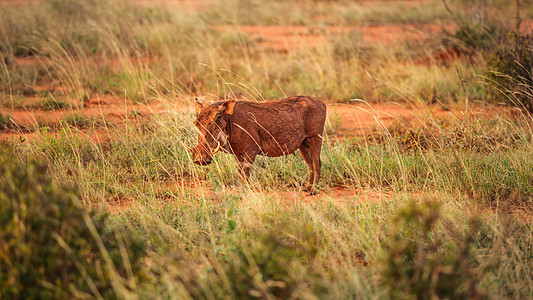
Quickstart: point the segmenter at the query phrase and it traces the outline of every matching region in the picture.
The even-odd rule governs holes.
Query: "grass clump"
[[[103,120],[97,116],[87,116],[77,113],[73,113],[68,115],[67,115],[63,118],[62,122],[67,125],[73,126],[79,128],[87,128],[93,125],[95,125],[103,123]]]
[[[139,241],[118,232],[105,230],[106,222],[104,217],[90,217],[86,210],[80,205],[78,194],[74,187],[53,182],[45,173],[47,169],[44,165],[31,160],[25,163],[9,154],[3,153],[0,162],[0,294],[8,298],[84,298],[88,297],[119,298],[126,296],[136,289],[138,280],[144,276],[141,270],[141,261],[145,254],[143,246]]]
[[[457,299],[474,299],[482,297],[477,290],[478,283],[473,274],[475,263],[475,258],[470,249],[474,242],[471,235],[478,230],[477,226],[473,225],[468,235],[462,236],[451,229],[441,230],[437,227],[449,225],[442,216],[440,207],[442,204],[434,200],[417,204],[414,200],[398,210],[394,223],[394,229],[385,247],[386,257],[384,272],[385,284],[390,287],[389,292],[391,298],[422,299],[434,299],[438,298]]]
[[[67,103],[63,101],[59,100],[54,97],[53,97],[49,92],[47,96],[42,98],[39,102],[38,107],[41,110],[60,110],[66,107]]]
[[[506,95],[507,101],[518,107],[523,108],[532,113],[533,111],[533,35],[528,33],[524,33],[518,30],[508,32],[508,34],[500,40],[498,46],[488,54],[488,66],[489,70],[488,77],[496,86],[497,91]]]
[[[318,250],[316,234],[313,230],[311,224],[301,230],[291,227],[298,224],[285,223],[287,224],[275,224],[268,232],[251,234],[249,240],[245,243],[237,243],[236,253],[227,259],[226,272],[228,276],[232,280],[233,290],[238,299],[247,297],[262,298],[272,297],[284,299],[293,297],[298,294],[299,290],[317,287],[313,279],[319,278],[319,274],[313,272],[312,268],[305,267],[312,265]],[[304,278],[300,274],[307,274]]]
[[[383,283],[391,299],[417,299],[443,298],[452,299],[479,299],[530,298],[533,291],[528,283],[531,279],[532,254],[531,237],[532,228],[530,223],[513,215],[508,205],[503,205],[497,214],[492,214],[468,204],[454,201],[450,202],[445,197],[425,197],[411,198],[396,210],[390,220],[392,225],[384,239],[383,251]],[[459,213],[457,209],[466,209],[465,213]]]

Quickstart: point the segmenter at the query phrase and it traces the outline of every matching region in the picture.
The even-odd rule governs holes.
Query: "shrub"
[[[298,291],[308,288],[308,284],[315,285],[309,281],[318,276],[312,269],[307,269],[303,266],[311,263],[316,254],[317,249],[314,243],[315,239],[313,229],[304,230],[302,239],[304,243],[293,240],[284,231],[283,224],[280,228],[272,228],[268,233],[259,233],[246,243],[242,243],[236,247],[235,254],[230,257],[226,265],[226,274],[232,279],[233,293],[239,298],[268,298],[273,296],[279,299],[294,298]],[[285,226],[286,230],[294,231],[295,230]],[[304,278],[301,274],[308,274]]]
[[[274,216],[264,217],[271,222],[267,231],[253,230],[245,234],[238,228],[245,224],[239,224],[231,218],[222,228],[227,235],[223,240],[221,245],[216,246],[217,252],[216,257],[209,255],[202,259],[203,254],[180,253],[179,249],[172,251],[172,256],[178,256],[170,261],[161,264],[165,269],[161,274],[174,274],[172,281],[180,282],[192,299],[209,299],[214,298],[227,299],[301,299],[314,295],[321,299],[327,294],[328,288],[323,284],[324,274],[320,272],[320,266],[317,261],[319,246],[317,233],[311,224],[280,221]],[[173,266],[178,266],[177,271]]]
[[[10,154],[0,154],[0,294],[7,299],[73,298],[102,297],[107,298],[122,297],[135,288],[137,279],[144,278],[140,264],[144,254],[144,246],[134,239],[125,239],[123,235],[110,231],[104,231],[106,216],[91,218],[81,205],[75,188],[54,183],[45,173],[47,167],[32,160],[25,164]]]
[[[476,298],[480,296],[477,290],[477,282],[473,275],[473,267],[474,257],[471,253],[470,249],[473,243],[472,235],[477,231],[477,221],[468,234],[463,234],[453,231],[452,223],[448,224],[441,216],[440,203],[433,201],[428,201],[421,204],[410,202],[405,207],[401,208],[394,222],[394,231],[390,234],[388,243],[385,247],[386,255],[384,274],[384,282],[389,288],[391,298],[409,299],[413,298],[424,299],[436,299],[440,298],[455,299]],[[445,229],[438,229],[443,225]]]
[[[517,6],[517,15],[513,25],[505,25],[499,20],[486,16],[480,19],[472,17],[466,18],[461,22],[455,37],[470,54],[479,52],[487,64],[487,83],[495,88],[495,95],[503,94],[510,103],[533,113],[533,36],[526,30],[521,28],[521,22]]]
[[[503,93],[509,101],[513,104],[530,112],[533,112],[533,76],[533,35],[514,30],[508,33],[491,51],[487,52],[486,57],[489,69],[488,77],[492,82],[496,83],[497,90]]]

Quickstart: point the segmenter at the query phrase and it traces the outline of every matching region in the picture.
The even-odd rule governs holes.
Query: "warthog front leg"
[[[316,195],[316,186],[319,181],[321,173],[321,162],[320,158],[322,139],[319,135],[307,138],[306,138],[301,145],[300,150],[302,156],[309,167],[309,175],[307,184],[304,188],[304,191],[310,192],[310,195]]]
[[[239,166],[239,175],[241,179],[241,180],[245,181],[250,178],[250,173],[254,163],[256,155],[238,155],[236,156]]]

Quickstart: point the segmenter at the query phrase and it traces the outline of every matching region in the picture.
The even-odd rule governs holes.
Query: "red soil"
[[[389,199],[393,196],[389,193],[376,191],[371,191],[349,187],[332,187],[313,196],[298,189],[287,189],[280,191],[273,191],[257,190],[250,193],[246,192],[242,194],[241,205],[246,206],[256,204],[256,197],[265,197],[280,207],[288,209],[303,204],[312,204],[325,202],[340,206],[347,205],[353,205],[359,203],[377,203],[385,199]],[[125,198],[115,198],[111,199],[107,199],[104,208],[112,214],[119,214],[138,209],[144,205],[155,205],[155,209],[164,208],[170,203],[173,205],[185,207],[198,204],[193,204],[183,200],[174,199],[162,200],[149,204],[143,204],[135,199]],[[208,183],[204,182],[199,184],[179,182],[159,183],[167,189],[169,185],[175,187],[177,191],[184,190],[191,193],[200,199],[204,199],[208,205],[218,205],[217,200],[223,197],[224,192],[214,192],[211,188]]]
[[[323,202],[328,202],[337,205],[351,205],[359,203],[370,203],[379,202],[384,199],[388,199],[393,196],[389,193],[365,190],[352,187],[332,187],[313,196],[310,196],[306,191],[290,189],[276,192],[266,192],[266,194],[273,198],[272,200],[281,207],[288,208],[294,207],[303,204],[311,204]],[[243,203],[254,201],[249,199],[243,199]]]
[[[273,50],[287,52],[291,50],[305,48],[314,48],[322,46],[344,34],[355,32],[359,34],[363,45],[377,44],[388,47],[404,40],[408,40],[413,41],[423,39],[438,33],[443,28],[439,25],[425,24],[423,25],[401,25],[349,26],[306,26],[262,25],[251,25],[235,26],[229,25],[217,26],[216,28],[222,32],[242,32],[246,34],[261,46]],[[451,26],[445,26],[449,29],[454,28]]]
[[[10,115],[15,124],[28,127],[45,124],[46,125],[53,125],[57,124],[67,116],[74,114],[87,117],[101,117],[110,122],[120,122],[128,118],[139,116],[148,115],[162,111],[164,108],[162,104],[158,102],[147,104],[134,104],[129,101],[123,99],[112,97],[99,97],[92,99],[84,104],[85,107],[77,108],[53,110],[48,111],[35,109],[21,109],[1,108],[3,114]],[[38,103],[38,99],[29,97],[25,103],[26,105],[30,104]],[[46,89],[46,87],[34,87],[37,89]]]
[[[129,101],[122,99],[111,97],[102,97],[92,99],[84,105],[87,107],[46,111],[35,109],[22,109],[0,108],[2,115],[11,117],[10,129],[6,130],[0,131],[0,141],[4,140],[16,142],[23,140],[32,140],[40,138],[43,134],[49,136],[59,137],[60,133],[58,131],[62,121],[69,118],[88,118],[87,124],[81,128],[70,127],[66,131],[67,135],[78,136],[91,139],[93,142],[102,143],[106,141],[108,137],[107,127],[111,125],[117,125],[126,122],[137,122],[151,115],[165,112],[174,105],[167,100],[154,100],[149,104],[133,104]],[[49,127],[48,133],[36,132],[31,131],[40,127]],[[39,103],[36,98],[28,98],[25,104]],[[64,129],[61,134],[65,134]]]
[[[19,140],[19,136],[30,139],[40,136],[27,132],[33,128],[46,126],[52,129],[57,128],[62,120],[74,115],[87,117],[98,123],[95,127],[99,133],[99,138],[105,130],[104,124],[120,124],[128,120],[133,120],[156,114],[164,113],[167,109],[191,110],[181,105],[171,103],[167,100],[156,100],[149,104],[133,104],[126,100],[109,97],[92,99],[85,108],[46,111],[38,110],[25,110],[5,108],[0,109],[4,115],[10,115],[14,123],[13,130],[0,132],[0,140]],[[446,110],[437,105],[431,106],[416,107],[406,104],[368,104],[359,102],[355,104],[328,104],[328,124],[335,130],[332,134],[334,139],[341,139],[364,134],[375,128],[387,128],[396,122],[410,124],[424,121],[430,117],[437,119],[445,117],[460,118],[464,115],[459,109]],[[480,115],[491,116],[504,110],[490,106],[477,104],[471,108],[474,115]],[[95,131],[88,125],[90,130],[84,129],[72,132],[83,135]]]
[[[406,104],[393,103],[385,104],[369,104],[361,102],[355,105],[347,104],[328,104],[328,121],[334,131],[330,136],[333,136],[333,140],[340,140],[356,136],[363,136],[375,128],[385,129],[395,124],[412,127],[423,126],[426,121],[431,119],[438,120],[446,118],[452,120],[462,119],[466,116],[463,107],[454,107],[450,109],[445,109],[438,105],[433,105],[417,107]],[[507,107],[497,107],[488,105],[476,104],[470,105],[470,112],[476,117],[489,118],[499,113],[509,114],[511,109]]]
[[[30,56],[26,57],[16,57],[15,60],[16,64],[19,65],[23,66],[26,65],[34,65],[40,63],[39,59],[37,57],[33,56]]]

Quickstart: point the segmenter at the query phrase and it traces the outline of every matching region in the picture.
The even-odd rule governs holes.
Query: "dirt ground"
[[[169,110],[187,112],[193,110],[193,105],[182,102],[173,102],[167,99],[154,100],[147,104],[135,104],[123,99],[107,97],[103,98],[92,99],[88,107],[51,110],[2,108],[2,113],[11,116],[12,129],[0,131],[0,140],[19,140],[21,136],[26,139],[37,138],[40,134],[32,132],[34,128],[46,126],[51,129],[48,134],[53,135],[57,132],[52,129],[61,127],[61,122],[71,116],[82,116],[90,119],[89,125],[79,126],[70,124],[74,127],[80,127],[78,131],[71,131],[75,134],[83,134],[98,129],[94,137],[100,141],[109,126],[119,125],[125,122],[138,120],[150,116],[165,113]],[[419,107],[405,103],[371,104],[356,101],[354,104],[330,103],[327,108],[327,122],[333,129],[332,135],[334,140],[337,139],[341,140],[355,136],[361,136],[376,128],[387,128],[394,124],[411,124],[419,122],[420,124],[430,117],[436,119],[451,118],[460,119],[464,114],[460,108],[449,109],[436,105]],[[501,112],[509,111],[508,109],[478,104],[470,107],[474,116],[489,117]],[[191,98],[188,103],[193,103]]]
[[[315,48],[326,45],[329,40],[348,34],[358,36],[362,46],[379,45],[387,47],[392,46],[404,40],[417,41],[438,33],[443,27],[439,25],[429,24],[422,24],[420,25],[380,25],[358,26],[310,26],[252,25],[235,26],[231,25],[217,26],[216,28],[222,32],[241,32],[246,34],[254,41],[264,48],[283,52],[287,52],[303,48]],[[451,24],[444,27],[449,30],[455,28]]]

